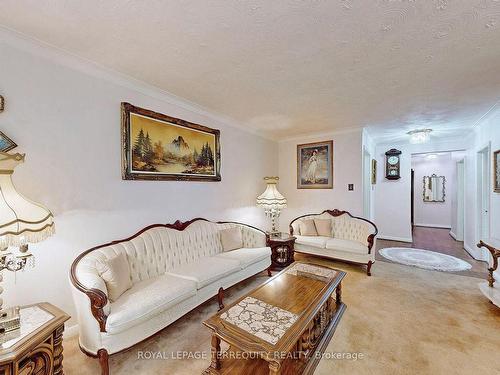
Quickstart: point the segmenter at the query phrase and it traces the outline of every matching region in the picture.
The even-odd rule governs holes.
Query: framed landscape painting
[[[333,140],[328,141],[304,144],[297,145],[297,189],[333,189]]]
[[[500,193],[500,150],[497,150],[494,154],[493,160],[494,166],[494,192],[499,193]]]
[[[220,181],[220,130],[210,128],[134,106],[128,103],[122,103],[121,107],[122,115],[122,178],[126,180],[157,180]]]

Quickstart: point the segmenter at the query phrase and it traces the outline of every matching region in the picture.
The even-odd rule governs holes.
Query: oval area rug
[[[385,258],[397,263],[429,270],[452,272],[468,270],[472,267],[469,263],[461,259],[448,255],[427,250],[410,248],[403,248],[393,247],[379,250],[379,253]]]

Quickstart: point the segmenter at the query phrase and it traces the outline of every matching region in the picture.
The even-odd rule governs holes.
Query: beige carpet
[[[362,353],[362,359],[323,359],[317,368],[315,374],[466,374],[487,374],[500,373],[500,310],[483,298],[476,285],[481,280],[447,273],[426,270],[378,261],[372,268],[373,277],[367,277],[360,267],[308,258],[308,260],[335,266],[348,272],[343,285],[343,298],[348,308],[328,348],[330,353],[345,353],[344,358],[351,353]],[[169,327],[160,334],[126,352],[112,356],[110,360],[111,374],[198,374],[209,365],[209,359],[171,359],[172,353],[179,351],[202,351],[209,357],[210,339],[209,331],[200,323],[218,310],[215,301],[211,301],[196,309]],[[99,374],[98,360],[87,357],[79,351],[76,337],[65,341],[64,366],[66,374]],[[262,274],[236,286],[228,292],[227,301],[233,300],[265,280],[267,276]],[[165,359],[138,359],[138,351],[162,352]]]

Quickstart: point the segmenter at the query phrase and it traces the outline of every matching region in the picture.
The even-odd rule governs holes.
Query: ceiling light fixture
[[[407,133],[410,137],[410,143],[413,144],[420,144],[428,142],[430,138],[430,132],[432,132],[432,129],[421,129],[417,130],[414,130]]]

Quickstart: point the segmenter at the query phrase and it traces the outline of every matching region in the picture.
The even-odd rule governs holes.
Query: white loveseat
[[[222,306],[222,290],[266,269],[271,266],[271,250],[267,246],[265,233],[257,228],[237,223],[216,223],[201,219],[195,219],[191,222],[149,226],[130,238],[95,247],[81,254],[72,264],[70,277],[79,323],[79,341],[82,351],[90,356],[99,357],[103,374],[109,374],[108,356],[126,349],[158,332],[216,294]],[[98,271],[99,263],[115,257],[120,253],[124,253],[129,264],[132,287],[126,291],[113,302],[109,300],[106,284]],[[238,226],[242,230],[243,248],[223,252],[220,236],[220,230]]]
[[[348,211],[333,210],[326,210],[319,214],[309,214],[301,216],[293,220],[290,224],[290,234],[294,235],[296,239],[294,248],[295,252],[303,253],[355,263],[363,264],[367,264],[367,275],[371,277],[371,267],[375,260],[375,255],[372,249],[375,244],[375,236],[379,233],[375,224],[366,219],[352,216]],[[302,222],[315,219],[326,220],[331,220],[331,231],[328,236],[312,235],[301,235],[300,229]]]

